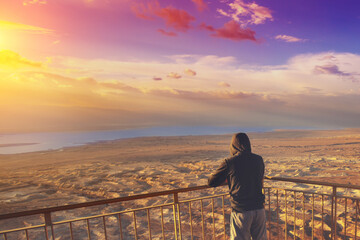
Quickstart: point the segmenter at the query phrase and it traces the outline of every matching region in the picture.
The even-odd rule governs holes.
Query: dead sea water
[[[153,136],[173,136],[196,135],[226,134],[241,131],[256,131],[254,132],[270,130],[268,129],[246,129],[238,127],[222,127],[200,126],[195,126],[191,127],[162,127],[146,128],[122,130],[102,131],[76,132],[54,132],[32,133],[8,134],[0,134],[0,154],[12,154],[60,149],[66,147],[78,146],[94,142],[129,138]]]

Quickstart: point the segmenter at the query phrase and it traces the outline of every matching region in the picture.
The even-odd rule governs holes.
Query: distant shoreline
[[[313,134],[330,136],[334,133],[351,134],[356,132],[360,132],[360,129],[341,129],[337,130],[309,129],[249,129],[238,127],[204,127],[166,127],[128,130],[108,131],[76,132],[57,132],[37,133],[0,135],[0,155],[7,154],[15,154],[64,149],[64,148],[81,146],[96,143],[124,139],[143,137],[158,137],[181,136],[195,136],[218,135],[222,135],[231,134],[237,132],[245,132],[254,136],[258,136],[276,138],[300,137],[313,136]]]
[[[11,144],[0,144],[0,148],[7,147],[17,147],[22,146],[35,145],[40,143],[13,143]]]
[[[56,150],[69,147],[72,147],[105,141],[142,137],[161,136],[214,135],[223,134],[227,134],[240,131],[247,132],[263,132],[271,129],[262,128],[262,129],[234,127],[222,127],[200,126],[191,126],[187,127],[181,126],[176,126],[172,127],[158,127],[148,128],[106,131],[71,132],[51,132],[29,133],[7,134],[0,134],[0,154],[13,154],[35,152],[41,151]]]

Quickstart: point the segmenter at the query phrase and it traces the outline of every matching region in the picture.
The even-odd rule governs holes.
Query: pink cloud
[[[141,3],[137,3],[132,6],[131,9],[137,17],[147,20],[152,20],[154,19],[152,15],[154,15],[154,12],[158,11],[160,8],[159,2],[157,1],[154,1],[150,2],[146,3],[148,4]]]
[[[153,80],[156,81],[161,81],[163,79],[160,77],[153,77]]]
[[[168,27],[171,27],[178,31],[186,32],[186,31],[191,28],[190,22],[196,19],[186,11],[169,6],[165,7],[166,8],[161,8],[159,2],[156,0],[146,3],[148,4],[140,3],[135,4],[132,6],[132,10],[137,17],[147,20],[153,20],[155,16],[162,18],[165,22]],[[169,34],[159,31],[162,33],[169,36]],[[170,35],[175,36],[173,34]]]
[[[186,11],[177,9],[170,6],[167,6],[169,7],[163,8],[155,12],[156,15],[161,18],[166,22],[167,26],[172,27],[177,30],[186,32],[187,30],[191,28],[190,23],[190,22],[195,20],[195,18],[187,12]]]
[[[246,29],[241,28],[240,24],[233,20],[229,21],[230,22],[225,23],[223,27],[218,29],[213,30],[216,32],[211,36],[229,39],[235,41],[247,40],[256,41],[255,35],[255,31],[252,30],[248,28]]]
[[[173,37],[178,35],[174,32],[168,32],[162,29],[158,29],[158,33],[159,32],[164,35],[167,36]]]
[[[201,29],[207,30],[210,31],[215,31],[215,28],[212,26],[204,24],[206,23],[201,23],[200,28]]]
[[[207,4],[202,0],[192,0],[192,2],[196,5],[197,9],[201,12],[208,8]]]

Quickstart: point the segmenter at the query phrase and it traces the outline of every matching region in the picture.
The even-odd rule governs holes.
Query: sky
[[[0,1],[0,133],[58,131],[81,131],[123,129],[169,126],[204,126],[277,129],[314,128],[328,129],[360,127],[360,12],[360,2],[356,0],[333,1],[325,0],[254,0],[18,0]]]

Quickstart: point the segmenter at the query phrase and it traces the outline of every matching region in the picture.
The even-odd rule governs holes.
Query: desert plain
[[[101,199],[112,198],[207,184],[207,178],[218,166],[224,157],[229,156],[229,145],[231,138],[231,134],[223,135],[191,136],[157,137],[146,137],[98,142],[85,145],[54,150],[28,153],[0,155],[0,214],[97,200]],[[360,185],[360,129],[345,129],[341,130],[282,130],[260,133],[249,133],[253,152],[263,156],[266,168],[265,175],[272,177],[283,177]],[[360,190],[354,190],[346,193],[356,197],[360,196]],[[310,186],[299,184],[290,185],[306,190]]]

